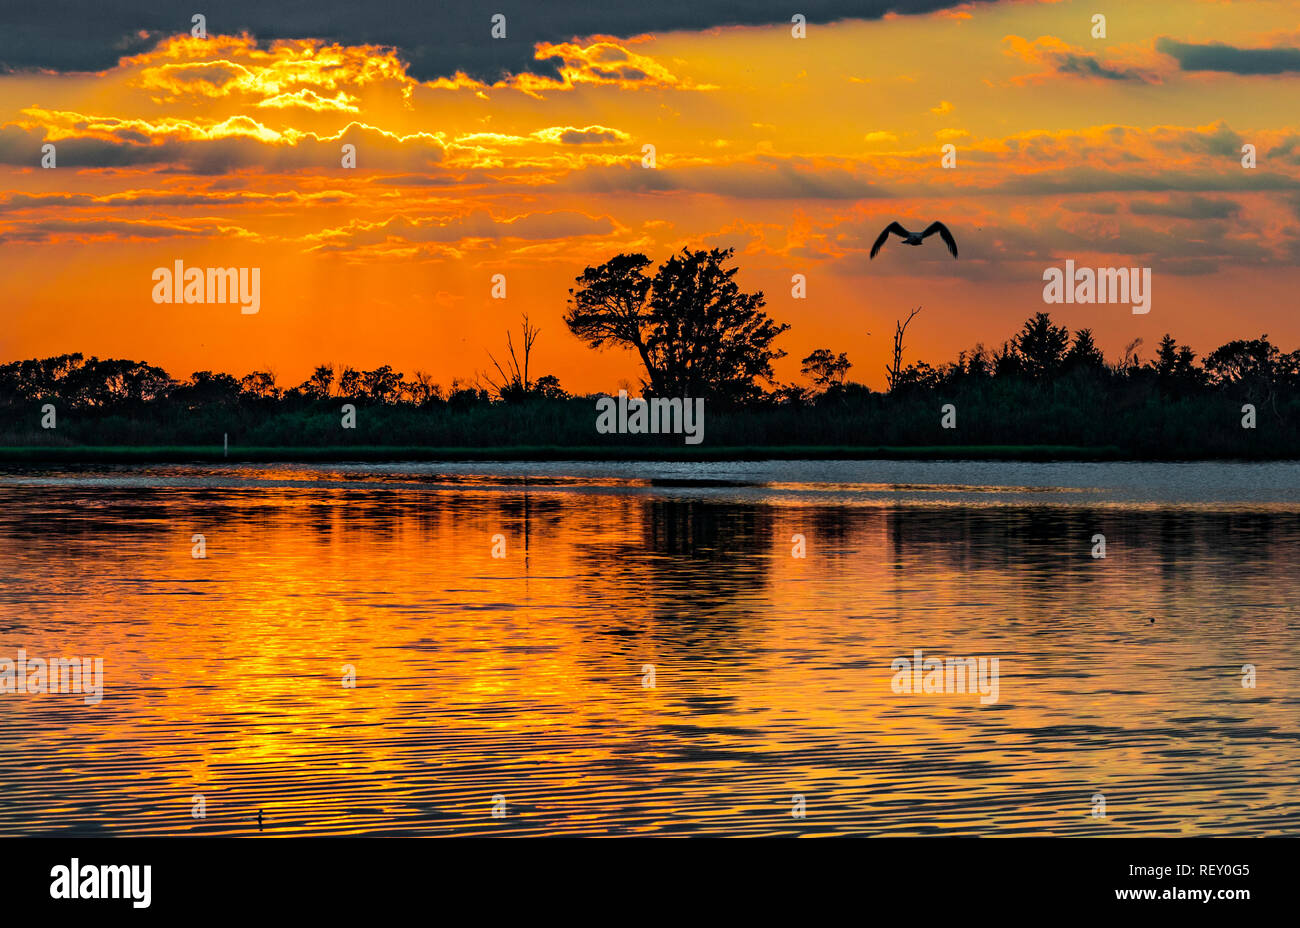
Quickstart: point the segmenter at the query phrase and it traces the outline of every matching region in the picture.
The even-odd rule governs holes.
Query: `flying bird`
[[[898,222],[894,220],[880,234],[873,245],[870,252],[870,258],[874,259],[891,232],[904,239],[904,243],[909,245],[918,246],[922,244],[924,239],[937,232],[946,244],[953,257],[957,259],[958,253],[957,245],[951,233],[943,223],[936,221],[930,224],[923,232],[917,233],[912,232],[901,226]]]

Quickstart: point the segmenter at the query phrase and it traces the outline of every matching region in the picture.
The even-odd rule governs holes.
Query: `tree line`
[[[326,364],[318,365],[308,379],[295,387],[281,388],[273,371],[254,371],[242,377],[204,369],[182,380],[173,379],[164,369],[144,362],[118,359],[85,358],[81,353],[72,353],[49,358],[19,361],[0,365],[0,401],[54,401],[73,409],[102,409],[166,401],[189,407],[233,405],[241,402],[297,404],[340,399],[387,405],[403,404],[421,406],[442,402],[479,402],[491,399],[487,390],[476,384],[454,380],[447,392],[424,371],[418,371],[410,378],[387,365],[369,371]],[[548,378],[532,385],[539,395],[563,395],[556,379]]]
[[[839,402],[874,392],[848,378],[854,366],[846,353],[820,347],[801,360],[806,384],[776,382],[772,364],[786,354],[772,343],[790,327],[767,316],[763,292],[745,293],[736,282],[732,249],[686,250],[671,257],[651,273],[652,260],[641,254],[621,254],[577,277],[563,319],[569,331],[593,349],[620,348],[630,352],[642,366],[642,392],[648,396],[705,397],[724,408],[807,405]],[[531,376],[531,356],[540,331],[524,317],[521,344],[508,335],[504,364],[489,354],[494,370],[468,382],[454,379],[447,391],[422,369],[409,377],[386,364],[371,370],[321,363],[303,383],[282,389],[273,371],[253,371],[242,377],[204,370],[179,380],[148,362],[68,355],[0,364],[0,402],[53,401],[72,409],[106,409],[165,401],[189,409],[240,404],[297,406],[339,399],[376,405],[420,407],[570,398],[554,375]],[[1147,361],[1140,359],[1141,339],[1127,345],[1121,357],[1107,361],[1087,327],[1072,333],[1041,311],[1027,320],[1019,331],[992,350],[979,343],[947,364],[902,363],[905,331],[920,308],[896,325],[893,359],[885,371],[889,395],[952,394],[985,384],[1015,382],[1043,385],[1073,379],[1095,390],[1151,387],[1176,396],[1223,390],[1271,404],[1300,385],[1300,350],[1284,353],[1265,336],[1229,341],[1199,360],[1194,350],[1166,334]]]

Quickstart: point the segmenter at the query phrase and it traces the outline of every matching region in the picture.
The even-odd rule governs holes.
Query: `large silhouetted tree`
[[[572,290],[565,322],[573,333],[596,349],[616,344],[636,351],[647,373],[642,387],[653,396],[705,396],[734,401],[750,400],[762,394],[758,381],[773,382],[772,362],[786,353],[771,347],[771,342],[789,326],[775,323],[762,309],[765,303],[762,292],[744,293],[734,281],[737,268],[725,268],[735,249],[684,250],[663,263],[652,277],[646,272],[652,262],[643,255],[620,255],[597,267],[587,267]]]

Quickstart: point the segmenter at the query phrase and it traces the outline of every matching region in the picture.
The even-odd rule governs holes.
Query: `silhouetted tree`
[[[1140,354],[1137,349],[1144,343],[1142,337],[1137,337],[1125,346],[1122,356],[1111,368],[1114,373],[1126,376],[1131,376],[1141,368]]]
[[[1267,334],[1257,339],[1247,340],[1234,340],[1216,349],[1205,359],[1204,366],[1213,383],[1220,385],[1233,385],[1245,383],[1272,383],[1281,356],[1279,350],[1269,342]]]
[[[1157,349],[1156,358],[1151,362],[1151,366],[1164,386],[1190,386],[1200,384],[1204,379],[1204,372],[1195,366],[1195,354],[1189,346],[1178,346],[1175,339],[1166,332]]]
[[[405,394],[410,400],[418,405],[426,405],[442,398],[442,391],[440,386],[433,381],[432,377],[428,372],[421,370],[416,370],[412,380],[405,384]]]
[[[499,399],[506,401],[518,401],[530,396],[532,385],[529,374],[530,359],[533,347],[540,333],[539,329],[531,325],[527,313],[522,316],[521,360],[516,352],[511,333],[507,332],[507,347],[506,368],[502,366],[489,351],[489,356],[500,377],[499,382],[489,374],[481,375]]]
[[[898,374],[892,392],[907,389],[935,389],[942,385],[945,380],[945,372],[935,368],[925,362],[916,362],[909,365]]]
[[[150,402],[167,397],[176,386],[165,370],[147,363],[120,359],[100,359],[92,357],[82,364],[70,367],[58,383],[58,392],[69,405],[84,407],[109,407],[126,403]]]
[[[802,373],[810,378],[817,389],[826,390],[843,384],[847,372],[852,366],[845,352],[835,356],[829,349],[821,348],[815,350],[802,360]]]
[[[1105,361],[1103,353],[1096,345],[1090,327],[1075,331],[1074,340],[1063,360],[1063,366],[1069,370],[1080,370],[1101,371],[1105,370]]]
[[[483,402],[487,402],[491,399],[488,391],[470,384],[466,384],[458,378],[453,378],[447,399],[449,404],[456,407],[461,407]]]
[[[548,374],[540,377],[533,383],[533,392],[538,396],[544,399],[557,400],[566,399],[570,396],[562,387],[559,380],[555,375]]]
[[[401,387],[401,375],[393,370],[388,364],[370,371],[364,372],[360,375],[360,388],[365,397],[374,403],[387,404],[399,400]]]
[[[316,367],[311,376],[298,389],[306,397],[316,400],[324,400],[329,398],[334,379],[334,368],[332,364],[324,364]]]
[[[891,392],[899,384],[902,373],[902,359],[904,347],[903,339],[907,327],[915,316],[920,312],[921,307],[919,306],[910,312],[906,320],[896,322],[896,330],[894,336],[892,358],[891,364],[887,366],[886,371],[888,387]]]
[[[173,394],[174,398],[181,400],[188,408],[193,409],[208,406],[231,405],[238,399],[241,391],[240,382],[229,374],[206,371],[199,371],[193,373],[187,382],[179,387]]]
[[[240,382],[242,393],[247,396],[260,399],[274,399],[280,397],[280,392],[276,385],[276,378],[274,373],[265,371],[259,372],[255,371],[248,374]]]
[[[1053,326],[1048,313],[1040,312],[1025,323],[1021,331],[1012,342],[1022,361],[1024,373],[1035,378],[1049,378],[1058,373],[1063,363],[1069,343],[1069,332],[1064,326]]]
[[[1003,378],[1018,376],[1024,373],[1024,361],[1010,341],[1004,341],[1000,349],[994,352],[993,359],[993,370],[996,377]]]
[[[142,362],[120,359],[84,358],[82,354],[76,353],[47,358],[13,362],[0,367],[0,394],[23,400],[55,400],[72,407],[87,408],[108,407],[124,403],[150,402],[167,397],[177,386],[164,369]]]
[[[663,263],[652,278],[645,273],[651,262],[643,255],[619,255],[599,267],[588,267],[577,280],[579,287],[571,290],[565,323],[575,335],[596,349],[615,344],[636,350],[647,372],[642,389],[659,396],[708,396],[737,401],[757,398],[761,392],[756,381],[773,382],[772,362],[786,353],[771,348],[771,342],[789,326],[776,323],[763,311],[763,293],[743,293],[733,279],[737,269],[724,267],[735,249],[684,250]]]
[[[0,380],[5,392],[17,398],[29,400],[59,399],[72,402],[70,375],[81,368],[84,359],[82,354],[75,353],[56,356],[44,359],[34,359],[12,362],[0,369]]]
[[[351,399],[359,399],[362,391],[362,376],[360,372],[350,366],[345,366],[339,374],[339,394],[343,397]]]
[[[956,365],[956,370],[968,377],[977,379],[986,377],[991,375],[994,367],[994,359],[982,343],[977,343],[973,349],[960,351]]]

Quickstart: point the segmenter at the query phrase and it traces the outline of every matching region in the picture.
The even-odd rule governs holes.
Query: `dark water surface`
[[[8,469],[0,471],[0,657],[102,657],[104,699],[89,706],[79,694],[0,694],[0,834],[243,834],[267,834],[899,834],[1250,835],[1300,832],[1300,464],[1062,464],[785,461],[693,464],[546,463]],[[984,706],[976,694],[894,693],[891,662],[920,648],[929,656],[999,658],[999,699]],[[1106,536],[1107,558],[1092,558],[1095,534]],[[805,797],[807,818],[791,817],[794,795]],[[204,535],[207,558],[192,557],[194,534]],[[1256,687],[1242,687],[1244,664],[1255,666]],[[492,818],[493,796],[504,796],[506,817]],[[493,558],[493,535],[504,536],[505,558]],[[344,665],[355,667],[356,688],[343,687]],[[805,537],[806,558],[792,557],[796,534]],[[1105,796],[1105,818],[1093,817],[1095,794]],[[207,818],[191,816],[201,794]]]

